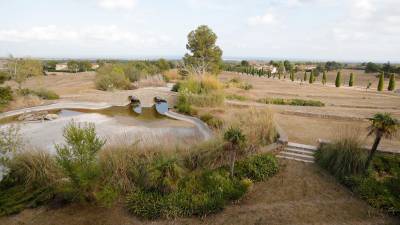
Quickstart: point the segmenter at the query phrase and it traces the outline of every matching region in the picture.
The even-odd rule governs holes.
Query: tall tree
[[[280,62],[278,68],[278,74],[280,80],[282,78],[280,77],[286,73],[284,62]]]
[[[391,116],[391,114],[387,113],[376,113],[371,119],[370,117],[371,124],[368,128],[369,134],[368,132],[368,136],[375,135],[375,139],[372,147],[366,162],[366,164],[365,168],[368,169],[370,165],[372,159],[376,152],[380,142],[382,138],[387,138],[389,139],[395,136],[398,131],[400,127],[400,122],[396,119]]]
[[[230,152],[231,153],[230,160],[230,174],[232,178],[234,175],[234,170],[236,158],[237,151],[241,148],[246,141],[246,137],[245,136],[242,132],[240,128],[230,127],[224,134],[224,140],[227,141],[227,148]]]
[[[341,85],[341,73],[342,72],[338,71],[335,82],[335,86],[338,87],[342,86]]]
[[[354,83],[354,74],[352,73],[350,73],[349,86],[349,87],[353,87]]]
[[[394,91],[395,89],[396,84],[394,83],[396,82],[395,79],[395,75],[393,72],[390,77],[388,88],[389,91]]]
[[[304,75],[303,81],[306,82],[307,80],[307,72],[305,70]]]
[[[314,81],[314,71],[312,70],[310,74],[309,81],[309,82],[311,85]]]
[[[377,89],[379,91],[383,91],[384,83],[384,73],[383,71],[380,75]]]
[[[290,78],[293,83],[295,79],[295,75],[294,70],[293,68],[290,72]]]
[[[322,83],[324,85],[325,85],[327,81],[327,77],[325,69],[323,72]]]
[[[192,31],[188,34],[188,42],[186,46],[190,53],[185,54],[183,59],[186,66],[190,67],[191,70],[200,75],[209,72],[213,74],[219,74],[222,61],[222,51],[219,46],[216,46],[217,36],[207,25],[201,25],[196,30]]]

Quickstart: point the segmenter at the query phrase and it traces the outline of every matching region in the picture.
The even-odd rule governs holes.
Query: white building
[[[68,70],[68,66],[67,63],[58,63],[57,65],[56,63],[56,67],[55,70],[58,71],[64,71]]]

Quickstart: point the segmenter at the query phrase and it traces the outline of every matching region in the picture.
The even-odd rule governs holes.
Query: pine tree
[[[326,73],[327,72],[323,71],[322,84],[325,85],[327,81],[327,78]]]
[[[309,78],[309,82],[311,85],[314,81],[314,73],[312,70]]]
[[[354,83],[354,75],[352,72],[350,75],[349,83],[349,87],[353,87]]]
[[[390,91],[394,91],[395,89],[396,84],[394,83],[396,82],[395,79],[395,74],[392,73],[390,77],[388,89]]]
[[[307,81],[307,72],[304,73],[304,77],[303,81]]]
[[[340,70],[337,74],[336,81],[335,80],[335,85],[336,87],[340,87],[341,85],[341,73]]]
[[[379,91],[383,91],[384,83],[384,73],[383,72],[380,74],[379,81],[377,89]]]

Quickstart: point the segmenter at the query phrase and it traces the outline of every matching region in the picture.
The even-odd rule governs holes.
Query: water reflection
[[[164,115],[168,112],[169,106],[168,108],[168,103],[166,102],[158,102],[160,103],[156,103],[155,106],[156,110],[159,114]]]

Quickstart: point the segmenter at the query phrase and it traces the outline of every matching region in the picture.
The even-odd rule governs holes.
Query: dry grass
[[[162,87],[166,86],[166,83],[162,75],[156,75],[152,76],[149,76],[134,83],[134,87],[138,88],[149,87]]]
[[[244,109],[236,112],[229,117],[225,119],[227,126],[237,126],[241,128],[244,132],[249,142],[254,145],[265,145],[269,144],[273,142],[277,136],[274,123],[274,115],[272,111],[268,109],[262,109],[251,108],[247,109]]]
[[[163,74],[167,80],[172,81],[170,82],[174,81],[177,81],[181,79],[182,77],[178,74],[178,70],[177,69],[174,69],[164,72],[164,74]]]

